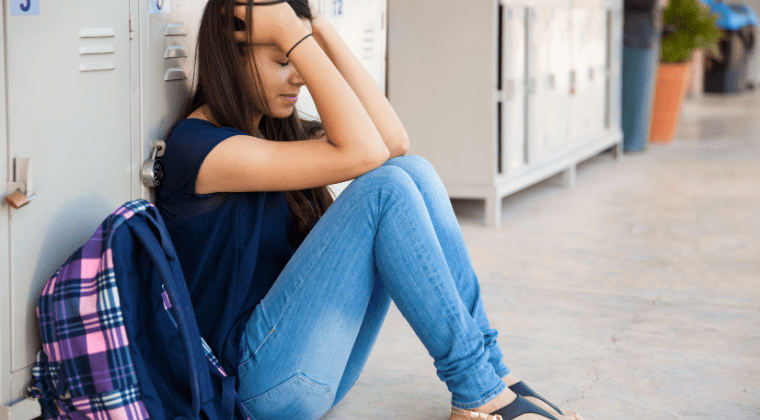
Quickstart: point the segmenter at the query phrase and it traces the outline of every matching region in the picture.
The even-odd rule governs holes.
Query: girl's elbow
[[[392,155],[389,149],[383,144],[382,147],[378,147],[374,157],[374,164],[378,167],[382,165],[390,159]]]
[[[383,145],[375,147],[367,148],[361,151],[360,154],[356,156],[357,159],[356,166],[360,171],[362,173],[375,169],[383,165],[391,156],[388,148]]]
[[[410,144],[408,136],[405,131],[404,133],[399,144],[399,156],[406,155],[408,151]]]
[[[405,132],[404,132],[394,138],[395,141],[389,142],[388,148],[390,153],[390,157],[394,157],[406,155],[408,151],[409,147],[409,141],[408,137]]]

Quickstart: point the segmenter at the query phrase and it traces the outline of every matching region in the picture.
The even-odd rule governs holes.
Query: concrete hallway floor
[[[676,141],[667,145],[649,145],[643,153],[627,154],[618,162],[608,152],[579,165],[577,187],[563,190],[557,177],[503,200],[503,224],[498,230],[482,226],[482,201],[453,201],[482,287],[483,298],[493,326],[500,331],[499,342],[514,373],[560,407],[577,410],[587,419],[760,419],[760,91],[731,95],[711,95],[686,101]],[[331,420],[364,419],[447,419],[450,395],[436,376],[432,361],[398,311],[393,306],[363,374],[350,394],[324,418]]]

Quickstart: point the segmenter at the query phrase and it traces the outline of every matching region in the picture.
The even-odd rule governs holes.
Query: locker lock
[[[31,158],[16,157],[13,162],[14,166],[14,181],[7,183],[7,190],[12,192],[4,197],[4,201],[13,208],[18,209],[26,205],[35,197],[33,183],[33,174],[31,162]]]
[[[166,146],[164,141],[160,140],[154,140],[153,147],[150,156],[142,165],[141,176],[142,183],[149,188],[160,187],[164,177],[164,172],[160,157],[163,156]]]
[[[36,195],[33,195],[28,197],[23,193],[21,189],[17,189],[17,190],[7,195],[4,199],[7,204],[16,209],[18,209],[24,206],[30,202]]]

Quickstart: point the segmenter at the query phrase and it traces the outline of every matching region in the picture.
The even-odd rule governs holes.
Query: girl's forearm
[[[391,157],[404,155],[408,151],[409,142],[406,130],[385,95],[363,66],[350,50],[332,25],[322,19],[313,23],[312,29],[314,37],[359,99],[390,152]]]
[[[328,57],[312,37],[308,37],[295,47],[289,57],[312,94],[318,111],[322,117],[322,122],[330,143],[352,154],[364,155],[371,162],[378,160],[383,162],[389,158],[389,152],[366,110],[362,107],[359,99]]]

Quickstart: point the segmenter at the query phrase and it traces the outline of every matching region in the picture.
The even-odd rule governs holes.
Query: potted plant
[[[719,56],[718,42],[722,36],[715,24],[717,17],[709,12],[707,8],[700,5],[697,0],[670,0],[663,14],[664,24],[661,61],[659,66],[653,107],[651,128],[649,142],[670,142],[674,138],[680,114],[681,106],[689,79],[689,63],[695,50],[705,48],[712,54]]]

